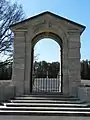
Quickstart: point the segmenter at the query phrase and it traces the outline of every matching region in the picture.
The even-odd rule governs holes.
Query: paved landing
[[[90,117],[77,117],[73,116],[75,117],[71,116],[6,116],[0,115],[0,120],[48,120],[46,119],[51,120],[90,120]]]

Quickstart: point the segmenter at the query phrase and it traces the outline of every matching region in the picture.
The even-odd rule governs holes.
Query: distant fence
[[[61,92],[61,82],[60,78],[35,78],[33,82],[33,92]],[[90,85],[90,80],[81,80],[82,85],[83,84]]]
[[[61,82],[60,78],[35,78],[33,82],[33,92],[60,92],[61,90]]]

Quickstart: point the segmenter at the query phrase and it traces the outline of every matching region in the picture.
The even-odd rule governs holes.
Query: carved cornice
[[[68,29],[67,33],[70,35],[80,35],[81,31],[80,33],[80,30],[76,29]]]

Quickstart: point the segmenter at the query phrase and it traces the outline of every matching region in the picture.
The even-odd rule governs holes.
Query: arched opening
[[[37,35],[32,41],[32,48],[31,65],[31,75],[30,86],[31,84],[30,89],[31,87],[30,92],[44,93],[42,92],[49,93],[54,93],[58,92],[61,93],[62,91],[62,42],[60,38],[55,34],[51,33],[44,33]],[[49,56],[49,58],[48,59],[43,58],[37,59],[38,56],[36,55],[40,53],[36,53],[35,55],[35,50],[37,49],[36,46],[40,47],[38,48],[42,47],[42,45],[39,44],[42,44],[43,43],[43,47],[44,51],[46,51],[47,52],[47,50],[46,50],[45,49],[49,48],[48,50],[49,50],[48,53],[47,54],[45,53],[43,54],[47,57],[46,58]],[[45,43],[49,44],[49,46],[51,45],[55,45],[54,48],[57,47],[58,53],[55,53],[59,57],[55,58],[54,57],[56,57],[56,55],[54,55],[54,53],[55,49],[50,48],[48,46],[45,48]],[[52,59],[52,57],[50,58],[51,54],[50,56],[50,51],[52,51],[52,53],[51,53],[53,57]],[[52,43],[54,44],[51,44]]]

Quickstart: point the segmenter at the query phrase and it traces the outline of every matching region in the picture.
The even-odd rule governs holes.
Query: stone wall
[[[15,95],[15,87],[12,83],[12,80],[0,80],[0,101],[6,100],[14,97]]]
[[[78,98],[83,101],[89,102],[90,104],[90,80],[81,80],[81,85],[78,89]]]

